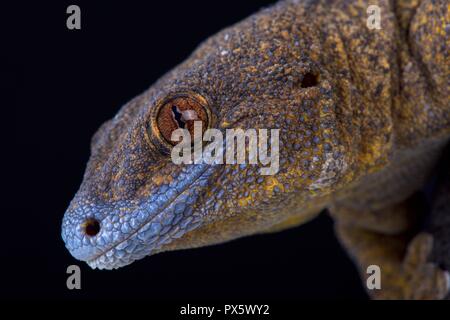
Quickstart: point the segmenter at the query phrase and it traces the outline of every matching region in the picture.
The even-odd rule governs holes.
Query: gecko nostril
[[[83,229],[86,235],[90,236],[94,236],[98,234],[100,230],[100,224],[96,219],[92,218],[89,218],[82,224],[83,228]]]

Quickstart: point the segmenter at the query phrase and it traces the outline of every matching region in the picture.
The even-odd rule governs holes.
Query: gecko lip
[[[196,219],[189,222],[193,222],[189,228],[183,231],[178,225],[169,230],[170,225],[164,226],[168,229],[161,229],[164,221],[164,211],[153,217],[141,227],[136,230],[127,238],[115,244],[92,259],[85,261],[92,269],[116,269],[120,267],[125,266],[133,262],[153,253],[163,245],[170,243],[173,239],[181,237],[185,233],[196,228],[201,224],[201,220]]]
[[[130,211],[131,203],[115,203],[113,210],[111,205],[103,207],[96,206],[92,207],[83,206],[68,212],[63,222],[62,235],[68,249],[75,258],[87,262],[92,268],[107,269],[115,269],[129,264],[148,255],[155,253],[164,245],[169,243],[201,225],[202,219],[200,215],[193,213],[193,208],[198,196],[207,184],[209,173],[212,172],[209,165],[197,165],[186,170],[187,174],[180,174],[179,178],[183,183],[178,180],[175,188],[163,188],[164,194],[154,195],[138,205],[134,204],[135,210]],[[83,233],[79,221],[93,218],[99,221],[102,227],[99,233],[91,238]],[[90,212],[94,212],[88,218],[86,214]],[[125,215],[121,214],[125,208]]]

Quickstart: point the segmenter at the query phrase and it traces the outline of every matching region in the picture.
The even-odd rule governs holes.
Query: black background
[[[2,106],[2,110],[12,111],[12,116],[3,116],[3,126],[13,124],[7,136],[13,151],[2,155],[11,163],[4,167],[4,185],[8,190],[2,193],[2,236],[7,236],[0,251],[2,271],[0,285],[0,296],[4,298],[51,298],[62,299],[85,298],[147,298],[155,301],[176,299],[187,303],[198,300],[238,299],[242,300],[367,299],[355,268],[334,237],[331,218],[323,214],[307,225],[276,234],[249,237],[221,245],[199,249],[165,253],[143,259],[125,268],[114,271],[91,270],[87,265],[72,258],[60,238],[60,223],[65,210],[80,184],[89,153],[90,138],[101,123],[112,117],[123,104],[146,89],[160,76],[184,60],[201,41],[223,28],[246,17],[272,1],[122,1],[113,3],[109,1],[37,2],[7,7],[2,6],[3,38],[2,55],[6,53],[6,87],[14,100]],[[66,267],[74,263],[81,267],[82,289],[69,291],[66,287]],[[66,25],[66,7],[74,3],[81,7],[81,30],[67,30]]]

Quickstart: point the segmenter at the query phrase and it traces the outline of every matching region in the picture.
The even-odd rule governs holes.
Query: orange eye
[[[163,138],[172,145],[178,144],[178,141],[172,141],[171,138],[173,131],[180,128],[189,130],[192,140],[194,136],[194,121],[202,121],[202,133],[208,128],[209,120],[207,105],[206,100],[200,97],[188,94],[184,95],[180,95],[172,98],[164,102],[160,109],[156,117],[156,124],[159,131]]]

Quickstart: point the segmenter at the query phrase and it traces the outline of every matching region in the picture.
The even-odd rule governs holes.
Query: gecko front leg
[[[339,239],[356,261],[362,278],[367,277],[366,270],[369,265],[378,265],[381,270],[381,289],[367,290],[374,299],[444,299],[449,289],[449,277],[448,272],[441,270],[436,264],[429,262],[428,258],[433,248],[433,238],[430,234],[422,233],[411,236],[411,232],[407,229],[396,234],[392,232],[392,215],[400,215],[408,210],[399,210],[402,205],[404,209],[412,209],[406,201],[404,204],[393,206],[373,212],[354,212],[343,205],[332,208],[333,216],[337,218],[335,227]],[[356,216],[361,217],[379,216],[379,223],[375,225],[372,218],[366,219],[372,223],[364,225],[360,222],[356,226],[349,217]],[[387,232],[382,232],[384,220]]]
[[[446,270],[450,270],[450,186],[450,145],[447,146],[445,154],[440,163],[436,171],[437,179],[435,189],[432,196],[432,206],[430,216],[427,222],[425,229],[428,232],[436,239],[431,256],[431,261],[435,262]],[[446,299],[450,299],[450,292],[446,295]]]

